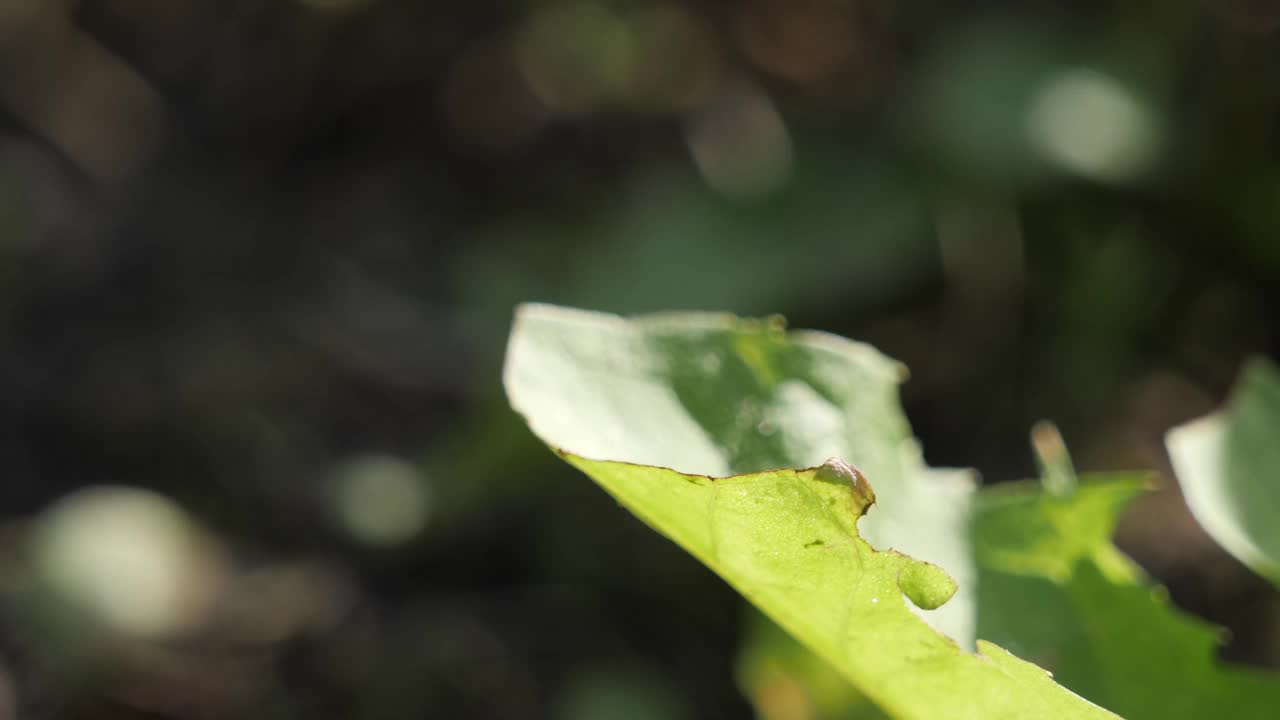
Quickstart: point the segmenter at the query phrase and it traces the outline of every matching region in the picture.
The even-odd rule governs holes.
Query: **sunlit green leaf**
[[[779,323],[742,321],[723,315],[662,315],[637,320],[530,305],[519,312],[509,348],[505,380],[510,400],[540,437],[619,500],[630,511],[693,554],[896,718],[1100,718],[1113,716],[1056,685],[1044,671],[985,641],[973,655],[922,621],[917,612],[968,633],[973,611],[962,594],[930,614],[911,608],[903,589],[924,607],[942,600],[949,589],[938,573],[898,550],[930,561],[949,572],[964,590],[973,587],[967,533],[969,485],[966,476],[927,470],[896,402],[901,368],[869,347],[819,333],[783,333]],[[819,464],[828,456],[856,462],[879,500],[859,525],[867,494],[839,463]]]

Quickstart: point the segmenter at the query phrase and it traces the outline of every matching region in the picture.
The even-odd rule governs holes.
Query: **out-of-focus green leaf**
[[[1162,588],[1149,586],[1141,571],[1109,541],[1122,510],[1142,490],[1142,477],[1130,475],[1085,476],[1074,494],[1059,497],[1030,483],[997,486],[979,493],[974,505],[974,545],[979,569],[978,602],[978,634],[1052,670],[1058,683],[1133,720],[1212,717],[1271,718],[1280,704],[1280,682],[1273,673],[1225,666],[1214,657],[1221,632],[1207,624],[1172,608]]]
[[[1266,360],[1255,360],[1244,370],[1226,409],[1173,429],[1165,439],[1181,488],[1192,513],[1209,534],[1233,556],[1280,586],[1280,481],[1280,372]]]
[[[746,630],[744,644],[737,663],[738,684],[754,706],[760,720],[883,720],[888,717],[850,684],[831,664],[815,655],[775,623],[758,613],[752,613]]]
[[[990,643],[979,642],[976,656],[922,622],[903,597],[904,588],[927,605],[937,600],[938,572],[918,569],[921,562],[894,550],[877,551],[858,533],[865,497],[838,464],[814,467],[822,457],[837,456],[856,461],[873,483],[880,503],[865,519],[867,536],[939,563],[969,587],[967,520],[968,483],[925,468],[896,400],[900,367],[869,347],[819,333],[783,333],[779,323],[742,321],[723,315],[665,315],[634,320],[541,306],[525,306],[518,313],[508,352],[505,382],[513,406],[526,417],[535,433],[647,523],[685,548],[840,672],[883,709],[901,718],[1104,718],[1112,715],[1057,686],[1045,672]],[[961,605],[954,624],[963,629],[972,609]]]

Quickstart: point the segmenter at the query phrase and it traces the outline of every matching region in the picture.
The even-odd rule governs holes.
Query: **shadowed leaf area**
[[[1114,547],[1110,539],[1120,513],[1143,488],[1142,477],[1129,475],[1085,475],[1077,491],[1066,499],[1043,491],[1036,484],[1022,483],[982,491],[975,502],[973,533],[979,572],[978,597],[978,634],[1052,670],[1058,682],[1128,718],[1205,718],[1219,713],[1230,718],[1271,718],[1280,704],[1280,682],[1272,672],[1224,665],[1214,655],[1222,633],[1204,622],[1173,609],[1163,588],[1151,586],[1139,568]]]

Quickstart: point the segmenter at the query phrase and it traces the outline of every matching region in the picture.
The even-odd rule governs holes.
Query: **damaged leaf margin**
[[[902,718],[1116,717],[1057,685],[1046,672],[985,641],[971,654],[924,622],[904,600],[904,588],[922,607],[944,603],[955,583],[943,570],[893,550],[877,551],[859,533],[859,517],[870,505],[865,493],[855,495],[849,472],[831,464],[742,472],[743,466],[773,463],[778,468],[823,448],[884,470],[889,492],[881,486],[879,470],[867,469],[883,503],[901,502],[922,487],[948,499],[936,473],[923,467],[895,398],[902,367],[864,346],[829,336],[783,334],[776,324],[744,323],[728,316],[701,314],[635,320],[544,306],[523,306],[517,314],[504,376],[510,402],[544,441],[646,523],[691,553],[797,638],[828,661],[887,712]],[[741,424],[741,412],[722,412],[717,403],[741,410],[748,400],[766,409]],[[650,457],[695,474],[635,461]],[[559,440],[585,437],[593,459],[576,443]],[[757,441],[767,452],[742,445]],[[815,415],[826,427],[812,427]]]

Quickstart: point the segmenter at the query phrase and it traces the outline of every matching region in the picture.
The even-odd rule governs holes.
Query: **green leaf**
[[[815,655],[775,623],[759,613],[751,612],[744,636],[744,642],[736,667],[737,682],[754,707],[759,720],[885,720],[888,716],[858,691],[829,663]]]
[[[1053,670],[1058,683],[1129,718],[1200,718],[1218,715],[1234,718],[1271,718],[1280,704],[1280,679],[1272,672],[1226,666],[1213,658],[1220,634],[1213,626],[1173,610],[1161,588],[1149,586],[1141,572],[1109,541],[1124,506],[1144,487],[1143,477],[1131,475],[1093,475],[1078,485],[1063,449],[1057,468],[1049,467],[1039,487],[1034,483],[1009,484],[983,490],[975,501],[974,532],[979,564],[979,633]],[[771,707],[804,704],[815,718],[855,718],[861,694],[815,667],[816,659],[787,644],[766,628],[753,628],[740,666],[743,683],[762,714],[768,719]],[[1065,485],[1073,489],[1068,496],[1057,492]]]
[[[1162,588],[1150,586],[1143,575],[1110,541],[1116,522],[1128,502],[1143,489],[1143,477],[1132,475],[1086,475],[1078,486],[1072,473],[1068,481],[1077,490],[1065,497],[1048,489],[1060,487],[1060,477],[1048,476],[1039,483],[1006,484],[983,490],[975,501],[974,532],[979,568],[979,634],[1053,671],[1055,679],[1064,686],[1131,719],[1272,718],[1280,704],[1280,682],[1274,673],[1225,665],[1214,658],[1220,631],[1172,608]],[[815,667],[816,659],[759,627],[753,628],[739,668],[744,687],[767,719],[770,707],[805,704],[816,718],[857,718],[861,693]]]
[[[1165,439],[1181,488],[1192,513],[1209,534],[1232,555],[1274,583],[1280,586],[1280,482],[1277,474],[1280,467],[1280,374],[1272,363],[1259,359],[1247,365],[1225,409],[1172,430]]]
[[[752,321],[711,313],[664,314],[626,320],[616,316],[529,304],[518,312],[509,347],[505,380],[511,404],[526,417],[535,433],[548,444],[590,458],[657,466],[713,477],[781,468],[815,467],[833,457],[853,460],[874,483],[880,504],[860,525],[861,535],[880,547],[890,547],[944,568],[961,585],[956,597],[928,617],[930,622],[965,647],[973,647],[972,564],[968,543],[967,512],[974,481],[968,472],[927,469],[898,403],[897,387],[906,369],[868,346],[820,332],[784,332],[780,320]]]
[[[904,589],[924,607],[941,601],[949,591],[939,572],[896,550],[876,551],[863,536],[933,562],[960,581],[958,597],[927,616],[936,621],[950,609],[952,621],[939,624],[970,632],[973,612],[962,593],[973,588],[967,533],[970,482],[966,474],[926,469],[896,400],[901,367],[867,346],[819,333],[783,333],[779,322],[752,322],[721,315],[663,315],[633,320],[542,306],[521,307],[509,345],[505,381],[512,405],[527,418],[535,433],[647,523],[685,548],[841,673],[883,709],[900,718],[1101,718],[1114,716],[1057,686],[1043,670],[981,640],[974,655],[925,623],[904,597]],[[871,489],[856,487],[857,473],[839,463],[818,464],[831,455],[856,462],[880,501],[858,524]]]
[[[1131,475],[1086,475],[1072,495],[1064,496],[1042,490],[1036,483],[1006,484],[982,491],[975,502],[974,543],[980,571],[978,633],[1052,670],[1056,679],[1068,688],[1133,720],[1219,717],[1264,719],[1273,717],[1280,704],[1280,683],[1273,673],[1224,665],[1214,657],[1222,633],[1211,625],[1173,609],[1162,588],[1150,586],[1139,568],[1114,547],[1110,539],[1118,518],[1130,500],[1143,490],[1143,477]]]

